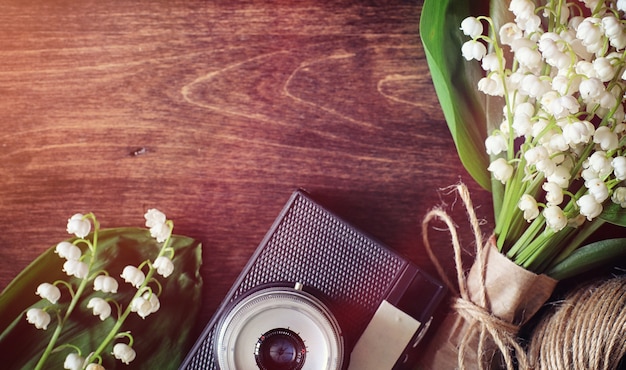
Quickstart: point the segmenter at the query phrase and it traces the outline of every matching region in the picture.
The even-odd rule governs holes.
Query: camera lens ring
[[[273,330],[280,334],[296,348],[303,346],[302,362],[293,365],[301,367],[285,367],[290,370],[325,369],[341,369],[343,361],[343,338],[339,325],[330,311],[319,299],[303,291],[282,286],[262,289],[245,297],[233,305],[218,324],[215,334],[215,349],[219,366],[221,370],[263,368],[256,362],[255,349],[261,337]],[[295,334],[301,343],[294,337],[291,333]]]
[[[300,370],[305,363],[307,350],[304,342],[298,334],[286,328],[275,328],[265,333],[259,338],[254,352],[256,363],[260,370]]]

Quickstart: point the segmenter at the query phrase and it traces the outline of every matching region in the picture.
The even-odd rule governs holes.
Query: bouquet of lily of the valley
[[[173,224],[162,212],[152,208],[145,215],[147,229],[131,228],[101,229],[98,221],[93,214],[76,214],[68,220],[67,231],[75,237],[59,243],[44,253],[18,275],[0,295],[0,363],[6,369],[87,369],[144,368],[177,369],[193,341],[189,336],[199,309],[202,282],[199,272],[201,261],[201,245],[193,239],[172,234]]]
[[[492,192],[495,217],[492,236],[485,245],[477,245],[476,260],[466,280],[464,276],[459,279],[460,299],[453,303],[459,314],[440,329],[440,336],[434,340],[426,368],[480,368],[493,360],[496,347],[502,353],[506,367],[526,366],[523,350],[516,341],[516,330],[529,320],[549,297],[557,281],[571,277],[626,254],[626,239],[613,239],[584,244],[606,221],[626,227],[626,123],[625,119],[626,67],[626,0],[543,1],[521,0],[493,1],[486,8],[466,0],[426,0],[422,13],[420,32],[437,94],[463,164],[477,182]],[[469,197],[460,190],[466,205],[471,208]],[[433,217],[446,218],[440,213],[428,214]]]

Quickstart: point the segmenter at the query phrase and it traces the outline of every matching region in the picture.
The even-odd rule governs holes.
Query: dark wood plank
[[[439,189],[463,180],[472,190],[480,217],[490,220],[489,195],[472,182],[459,162],[433,90],[417,30],[421,1],[266,1],[178,1],[90,1],[4,1],[0,6],[0,125],[0,175],[0,289],[41,252],[66,237],[65,220],[74,212],[95,212],[104,227],[142,225],[144,210],[157,206],[176,222],[176,232],[196,237],[204,243],[204,300],[200,326],[209,318],[294,189],[303,187],[350,221],[434,273],[423,249],[419,227],[425,212],[442,202]],[[436,248],[444,259],[451,255],[446,234],[435,235]],[[460,205],[454,207],[464,240],[470,240]]]

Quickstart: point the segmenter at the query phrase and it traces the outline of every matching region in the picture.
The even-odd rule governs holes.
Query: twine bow
[[[458,193],[465,207],[475,240],[476,248],[475,263],[479,272],[479,290],[472,293],[477,293],[477,300],[473,301],[469,294],[466,277],[463,270],[460,241],[452,217],[440,208],[435,208],[428,212],[422,223],[422,233],[424,245],[428,254],[438,273],[451,292],[457,292],[452,306],[462,318],[469,322],[469,327],[461,340],[457,358],[459,369],[465,369],[465,355],[474,332],[478,330],[479,335],[478,340],[477,356],[479,369],[484,369],[483,359],[487,338],[491,338],[503,356],[507,369],[514,370],[514,357],[517,358],[520,368],[524,369],[528,367],[525,352],[517,341],[518,326],[500,318],[492,314],[488,308],[488,299],[485,284],[486,267],[485,256],[485,246],[482,233],[480,229],[480,223],[475,213],[468,189],[462,182],[453,187]],[[451,236],[458,286],[458,291],[450,281],[433,251],[428,238],[428,225],[435,217],[445,223]],[[512,348],[514,355],[510,352]]]

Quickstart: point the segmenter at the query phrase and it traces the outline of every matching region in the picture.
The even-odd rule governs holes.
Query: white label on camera
[[[409,342],[421,325],[421,323],[409,315],[405,313],[386,301],[383,301],[377,310],[374,316],[357,342],[351,354],[348,370],[372,370],[391,369],[402,354]]]

